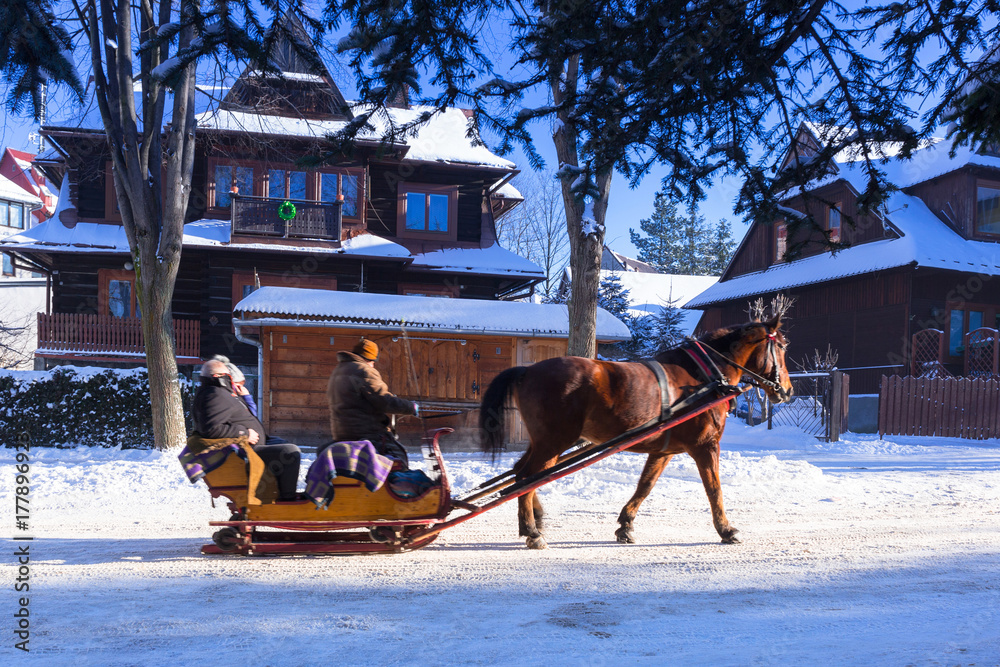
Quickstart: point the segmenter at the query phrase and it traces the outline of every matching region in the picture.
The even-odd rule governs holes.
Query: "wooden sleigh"
[[[368,491],[361,481],[339,477],[333,481],[334,496],[327,509],[318,509],[313,501],[303,496],[300,500],[285,502],[275,501],[276,489],[261,480],[265,478],[265,463],[249,448],[244,449],[247,460],[235,454],[229,456],[224,463],[204,476],[212,498],[226,498],[233,514],[230,520],[209,522],[209,526],[220,527],[213,535],[213,543],[201,547],[202,554],[262,555],[272,554],[389,553],[415,550],[430,544],[438,536],[436,531],[417,538],[429,527],[444,521],[451,509],[450,489],[438,439],[453,429],[443,428],[431,432],[424,438],[431,457],[432,472],[439,475],[439,483],[413,498],[404,498],[393,492],[388,482],[374,492]]]

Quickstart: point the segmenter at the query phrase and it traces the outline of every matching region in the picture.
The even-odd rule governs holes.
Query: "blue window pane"
[[[289,172],[289,199],[293,199],[304,200],[306,197],[306,172]]]
[[[245,196],[251,196],[254,194],[253,187],[253,168],[249,167],[235,167],[235,185],[237,194]]]
[[[108,299],[109,314],[115,317],[122,318],[131,316],[131,285],[130,281],[110,280],[108,290],[109,290]]]
[[[359,177],[356,175],[343,175],[341,178],[341,186],[344,199],[343,216],[356,217],[359,215],[358,209],[359,189]]]
[[[6,254],[2,254],[2,275],[13,275],[14,271],[12,263],[10,256]]]
[[[232,184],[232,166],[227,166],[217,165],[215,168],[215,193],[216,191],[215,204],[218,207],[229,207],[231,202],[230,191]]]
[[[8,225],[8,202],[0,202],[0,225]]]
[[[994,234],[1000,234],[1000,188],[979,186],[977,192],[976,231]]]
[[[425,223],[425,195],[421,193],[407,193],[406,198],[406,229],[422,231],[426,230]]]
[[[963,338],[964,328],[964,310],[952,310],[950,316],[949,339],[949,354],[952,356],[961,356],[962,351],[964,344]]]
[[[17,204],[9,204],[9,225],[15,228],[22,229],[24,225],[23,208]]]
[[[839,236],[841,225],[841,213],[839,209],[831,207],[829,214],[829,228],[833,236],[835,237]]]
[[[336,201],[337,191],[338,183],[337,185],[338,178],[337,174],[330,174],[324,173],[320,175],[320,201],[329,203]]]
[[[448,207],[449,199],[448,195],[432,194],[427,196],[429,197],[429,217],[428,230],[436,232],[447,232],[448,226]]]
[[[969,311],[969,326],[968,330],[971,331],[983,327],[983,312],[979,311]]]
[[[270,170],[268,175],[269,181],[268,197],[275,198],[285,199],[285,170]]]

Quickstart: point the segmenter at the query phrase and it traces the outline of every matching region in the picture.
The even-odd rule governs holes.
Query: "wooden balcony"
[[[232,231],[233,235],[243,235],[292,239],[318,239],[340,241],[343,227],[342,218],[342,202],[335,203],[300,200],[289,200],[237,195],[233,195],[231,207]],[[279,209],[286,201],[290,201],[295,206],[295,216],[289,220],[283,220],[279,215]]]
[[[85,359],[95,361],[144,361],[145,349],[140,319],[69,313],[46,314],[38,312],[38,348],[35,354],[41,357],[65,359]],[[200,363],[200,321],[174,319],[175,351],[179,363]]]

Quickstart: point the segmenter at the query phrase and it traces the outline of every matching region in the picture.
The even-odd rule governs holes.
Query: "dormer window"
[[[458,190],[456,186],[446,186],[418,183],[400,183],[398,192],[397,221],[397,233],[400,237],[447,241],[457,240],[457,214]]]
[[[831,242],[839,242],[841,239],[841,223],[842,219],[841,212],[841,204],[838,202],[829,208],[828,215],[828,230],[830,233],[829,238]]]
[[[1000,183],[977,181],[977,197],[975,227],[976,233],[981,234],[1000,236]]]
[[[775,234],[775,262],[783,262],[787,247],[787,226],[784,220],[779,220],[774,224]]]

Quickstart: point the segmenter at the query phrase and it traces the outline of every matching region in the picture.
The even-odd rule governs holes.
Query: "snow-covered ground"
[[[47,665],[185,665],[428,664],[1000,665],[1000,442],[848,435],[841,443],[823,444],[792,430],[752,429],[730,422],[721,463],[727,511],[744,539],[741,545],[720,545],[696,469],[685,455],[673,461],[636,520],[637,545],[615,544],[616,514],[632,493],[644,456],[620,454],[544,489],[550,549],[529,552],[517,536],[513,504],[460,525],[423,550],[403,555],[254,558],[200,556],[198,549],[212,533],[206,522],[228,517],[225,507],[212,508],[203,485],[190,486],[173,455],[146,451],[32,450],[30,654],[12,649],[14,593],[9,582],[2,603],[3,655]],[[459,490],[470,487],[514,460],[510,455],[495,467],[475,454],[448,455],[449,478]],[[13,533],[14,452],[0,449],[0,500],[7,508],[4,535]],[[6,582],[15,578],[13,557],[0,560]]]

